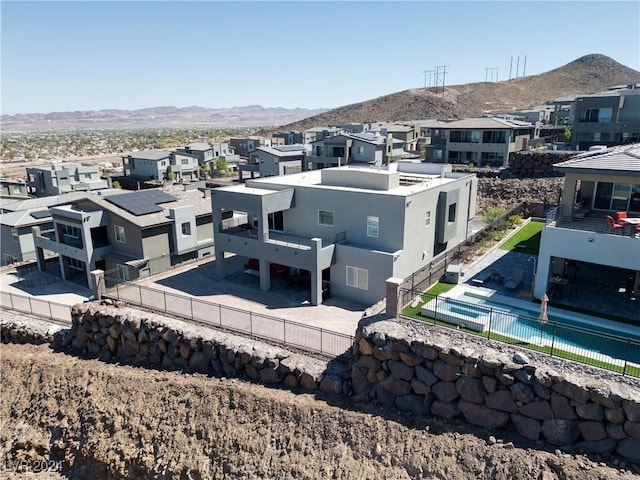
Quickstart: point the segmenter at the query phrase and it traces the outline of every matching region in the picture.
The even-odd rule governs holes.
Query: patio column
[[[261,291],[270,291],[270,262],[260,259],[259,260],[260,287]]]
[[[318,305],[322,304],[322,269],[320,265],[319,258],[322,247],[322,240],[319,238],[311,238],[312,245],[311,248],[314,260],[314,265],[310,273],[311,275],[311,303],[314,305]]]
[[[403,283],[403,279],[392,277],[386,280],[386,314],[392,318],[397,318],[400,313],[402,308],[401,303],[401,298],[400,289]]]
[[[219,233],[222,223],[222,214],[220,208],[212,208],[212,224],[214,240],[215,268],[216,278],[220,280],[225,277],[224,252],[221,243],[217,237],[217,233]]]
[[[89,285],[93,292],[95,300],[100,300],[105,292],[105,285],[104,270],[97,269],[90,272],[90,281]]]
[[[634,289],[634,295],[637,299],[638,296],[640,296],[640,271],[636,271]]]

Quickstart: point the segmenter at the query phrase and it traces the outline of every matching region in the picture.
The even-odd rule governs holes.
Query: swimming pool
[[[464,286],[458,286],[421,306],[421,315],[457,325],[480,332],[488,332],[542,347],[549,347],[614,363],[626,359],[640,365],[640,328],[585,315],[548,308],[548,322],[539,322],[540,306],[531,302],[498,295],[489,290]]]

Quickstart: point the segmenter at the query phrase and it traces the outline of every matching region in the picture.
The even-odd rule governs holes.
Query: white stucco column
[[[319,259],[320,251],[322,247],[322,240],[319,238],[311,238],[312,245],[311,247],[315,260],[315,264],[311,272],[311,303],[314,305],[318,305],[322,304],[322,269],[320,268]]]

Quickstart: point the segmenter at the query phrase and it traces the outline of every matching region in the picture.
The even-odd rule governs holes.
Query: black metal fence
[[[450,328],[461,329],[469,333],[570,360],[603,368],[627,375],[640,377],[640,340],[601,332],[590,329],[553,320],[542,321],[537,317],[514,313],[498,307],[472,303],[442,296],[436,296],[406,289],[401,289],[403,316]]]
[[[350,351],[354,341],[353,336],[313,326],[202,300],[190,296],[178,294],[131,283],[123,283],[108,290],[105,296],[143,307],[149,310],[169,314],[214,327],[221,328],[251,337],[273,342],[298,349],[332,358],[337,358]]]
[[[525,202],[507,211],[481,230],[471,235],[463,242],[439,256],[434,257],[433,261],[428,265],[418,270],[405,279],[403,287],[410,290],[418,290],[425,291],[434,284],[438,282],[445,273],[449,265],[464,262],[477,243],[491,237],[495,231],[503,229],[513,215],[518,215],[522,217],[528,215],[527,208],[527,203]]]

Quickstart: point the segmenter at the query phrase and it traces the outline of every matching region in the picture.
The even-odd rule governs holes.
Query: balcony
[[[261,241],[258,235],[259,230],[246,223],[244,224],[228,226],[224,225],[216,236],[216,244],[222,246],[224,250],[253,258],[260,258],[275,263],[311,270],[315,268],[316,262],[316,256],[320,256],[319,261],[322,268],[327,268],[331,263],[336,244],[346,241],[345,231],[332,236],[323,238],[322,237],[317,254],[315,248],[316,243],[312,238],[269,231],[267,240]]]
[[[322,164],[326,167],[333,166],[345,165],[349,163],[345,157],[321,156],[310,155],[306,157],[306,161],[312,162],[314,166],[318,164]]]

